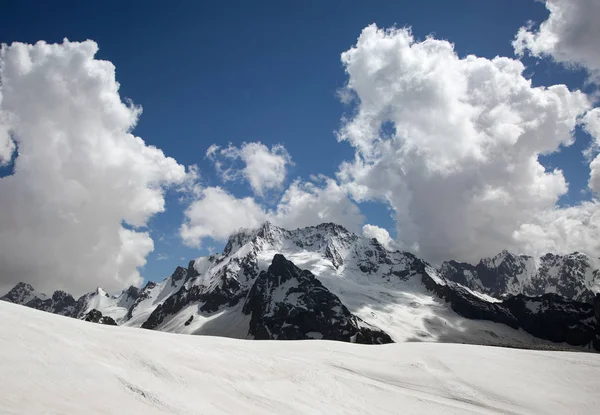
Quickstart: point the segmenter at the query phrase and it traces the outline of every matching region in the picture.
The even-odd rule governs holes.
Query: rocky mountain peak
[[[479,264],[486,267],[491,268],[505,267],[508,268],[518,267],[522,263],[530,258],[530,257],[523,255],[517,255],[512,253],[505,249],[496,255],[491,257],[481,259]]]
[[[298,247],[313,246],[319,246],[325,249],[328,245],[331,251],[335,250],[333,246],[348,244],[355,240],[359,237],[342,226],[334,223],[323,223],[316,226],[311,226],[290,231],[274,225],[267,221],[257,228],[253,229],[243,229],[231,235],[224,249],[223,255],[227,256],[234,252],[249,242],[253,242],[257,249],[280,249],[284,240],[292,240]]]
[[[51,308],[55,314],[67,315],[76,314],[79,310],[78,304],[80,306],[73,296],[61,290],[56,290],[52,296],[51,303],[46,306]]]
[[[254,236],[254,231],[247,229],[242,229],[235,233],[231,234],[223,251],[223,255],[229,255],[250,241],[251,241]]]
[[[110,297],[108,293],[103,289],[101,287],[97,287],[95,291],[94,292],[95,295],[98,295],[106,297]]]
[[[126,297],[126,299],[136,299],[138,296],[140,292],[140,289],[134,286],[131,286],[125,290],[124,293]]]
[[[273,246],[277,245],[287,236],[289,232],[282,228],[278,227],[267,221],[257,228],[249,229],[242,229],[230,236],[224,250],[223,255],[228,255],[237,250],[246,244],[252,242],[260,247]]]
[[[175,269],[175,270],[171,276],[172,281],[177,282],[175,281],[179,281],[182,279],[186,276],[188,271],[186,268],[179,266]]]
[[[268,272],[275,273],[283,278],[280,280],[283,282],[298,275],[299,270],[292,262],[287,260],[284,255],[280,254],[275,254],[273,258],[272,262],[268,269]]]
[[[56,290],[53,294],[52,297],[52,301],[57,302],[64,302],[66,301],[74,303],[75,301],[73,297],[69,294],[64,291],[60,290]]]
[[[316,226],[316,229],[318,229],[326,232],[336,236],[347,236],[353,234],[343,226],[335,223],[329,222],[326,223],[322,223]]]
[[[13,289],[13,290],[29,292],[33,292],[34,290],[33,286],[27,283],[23,282],[18,282]]]
[[[2,300],[18,304],[25,304],[35,298],[39,298],[41,300],[45,300],[46,296],[35,291],[32,285],[23,282],[19,282],[6,294],[0,298]]]
[[[266,221],[259,227],[255,234],[257,236],[265,239],[269,239],[280,232],[282,228],[279,228],[271,223],[270,221]]]

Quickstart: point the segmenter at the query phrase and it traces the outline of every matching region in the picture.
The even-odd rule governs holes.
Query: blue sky
[[[259,141],[269,146],[282,143],[290,154],[294,163],[288,170],[288,181],[320,173],[333,177],[341,162],[354,158],[354,150],[348,142],[338,142],[335,135],[344,114],[351,114],[354,108],[341,103],[336,93],[348,80],[339,55],[354,45],[363,28],[374,22],[379,27],[410,26],[418,40],[430,35],[453,42],[459,55],[475,54],[482,57],[515,56],[511,42],[519,28],[529,20],[541,22],[549,16],[543,3],[524,0],[453,1],[439,0],[417,2],[393,1],[212,2],[194,1],[157,2],[5,1],[0,19],[0,41],[6,43],[16,41],[32,43],[42,39],[48,42],[95,40],[100,48],[97,58],[109,60],[116,66],[116,77],[121,86],[121,96],[130,98],[144,109],[135,133],[184,165],[198,164],[203,186],[221,185],[212,164],[205,157],[206,150],[213,142],[222,145]],[[149,226],[156,246],[142,272],[145,279],[156,280],[170,274],[175,267],[206,253],[209,245],[220,251],[222,242],[207,243],[200,249],[183,246],[178,234],[185,207],[175,191],[167,193],[167,211],[152,218]],[[585,192],[590,171],[581,153],[590,143],[588,135],[578,132],[576,143],[570,148],[540,159],[547,168],[561,167],[570,186],[569,193],[560,200],[561,206],[568,206],[592,197]],[[546,60],[538,61],[526,56],[523,60],[535,85],[567,84],[571,88],[582,88],[585,72],[570,70]],[[395,237],[394,221],[387,207],[380,203],[369,202],[359,205],[368,223],[384,227]],[[228,184],[227,189],[237,197],[251,196],[248,184],[236,182]],[[275,200],[267,200],[265,205],[273,207]]]

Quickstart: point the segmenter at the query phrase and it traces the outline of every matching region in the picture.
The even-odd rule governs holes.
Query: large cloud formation
[[[523,76],[524,66],[519,60],[501,57],[487,59],[474,56],[459,57],[451,43],[430,37],[422,41],[415,40],[409,29],[382,30],[373,25],[364,29],[355,46],[341,55],[349,79],[344,96],[354,95],[358,104],[356,112],[341,128],[338,139],[347,141],[356,148],[355,160],[341,165],[339,177],[356,200],[380,200],[388,202],[395,212],[400,247],[417,251],[428,260],[435,262],[447,259],[475,260],[506,248],[520,251],[538,249],[557,251],[594,249],[588,242],[599,237],[598,228],[584,225],[590,221],[570,221],[580,234],[571,238],[567,247],[560,239],[560,232],[532,232],[530,228],[545,218],[545,226],[551,227],[563,212],[551,215],[559,198],[567,192],[568,187],[561,170],[546,171],[537,158],[573,143],[573,130],[592,103],[581,91],[570,91],[566,86],[532,87],[531,81]],[[544,238],[543,243],[532,244],[527,235]],[[598,207],[595,201],[582,210],[592,211]]]
[[[321,183],[296,181],[286,190],[276,206],[270,210],[251,198],[239,199],[219,188],[209,188],[188,208],[181,234],[187,244],[198,245],[203,238],[223,239],[241,227],[253,226],[267,219],[288,229],[331,220],[379,240],[388,247],[410,250],[435,263],[448,259],[474,261],[506,249],[537,256],[547,252],[565,253],[579,250],[597,257],[600,228],[599,204],[597,199],[566,208],[557,208],[558,199],[567,193],[568,185],[561,170],[546,170],[539,160],[540,155],[556,152],[573,143],[575,128],[579,125],[598,141],[588,153],[592,155],[600,143],[600,113],[584,93],[570,90],[563,84],[536,88],[523,74],[525,67],[519,60],[503,57],[488,59],[473,56],[459,57],[451,43],[431,37],[417,42],[408,28],[382,30],[373,25],[364,29],[355,46],[341,55],[349,81],[340,95],[356,104],[350,117],[344,119],[338,138],[349,142],[356,150],[354,160],[342,163],[336,179],[321,178]],[[395,216],[398,238],[395,242],[385,229],[366,224],[356,202],[381,201],[388,204]],[[232,159],[242,158],[244,148],[258,147],[260,142],[222,150],[212,145],[207,154],[218,163],[217,152]],[[600,160],[597,156],[591,163],[590,188],[594,193],[600,189]],[[225,218],[214,212],[218,206],[228,213]],[[225,180],[233,171],[220,169]],[[252,186],[259,197],[261,186]]]
[[[546,0],[545,4],[550,13],[548,19],[541,23],[537,30],[533,30],[534,26],[532,22],[527,26],[520,29],[515,38],[513,46],[517,54],[522,55],[528,52],[535,57],[552,57],[555,61],[569,66],[586,68],[596,81],[600,80],[600,49],[597,44],[600,37],[600,26],[597,19],[600,15],[600,2],[596,0]]]
[[[110,62],[94,59],[98,46],[92,40],[79,43],[65,40],[62,44],[37,43],[33,45],[18,43],[3,47],[0,56],[0,162],[7,164],[14,159],[13,173],[0,179],[0,283],[6,288],[22,279],[42,290],[61,288],[78,294],[98,284],[109,290],[140,282],[139,267],[145,264],[147,255],[153,248],[153,242],[148,233],[131,228],[145,226],[150,217],[164,210],[163,186],[183,184],[186,179],[185,168],[156,148],[145,144],[142,139],[131,134],[142,108],[121,101],[114,67]]]

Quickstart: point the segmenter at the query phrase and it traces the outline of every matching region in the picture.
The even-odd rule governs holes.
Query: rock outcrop
[[[82,318],[85,322],[86,321],[100,324],[118,326],[114,319],[111,319],[113,318],[107,316],[103,316],[101,312],[99,310],[93,309],[92,309]]]

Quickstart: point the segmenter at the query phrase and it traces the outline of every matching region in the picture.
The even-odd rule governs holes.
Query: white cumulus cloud
[[[597,44],[600,37],[600,26],[598,22],[600,18],[600,2],[596,0],[546,0],[545,4],[550,13],[547,19],[535,30],[533,22],[519,30],[513,42],[513,46],[517,54],[522,55],[528,53],[536,57],[550,56],[557,62],[571,66],[587,68],[590,74],[598,81],[600,74],[600,49]]]
[[[348,191],[331,178],[321,176],[316,178],[316,182],[307,182],[295,181],[284,193],[278,205],[275,213],[271,215],[270,220],[277,225],[290,229],[308,226],[312,226],[327,222],[333,222],[344,226],[353,232],[360,232],[361,226],[364,222],[364,218],[356,204],[349,199]]]
[[[578,250],[587,253],[593,260],[600,259],[600,202],[596,201],[586,201],[579,205],[565,208],[557,208],[542,212],[530,223],[521,225],[513,235],[527,253],[538,256],[550,252],[566,253]]]
[[[357,205],[351,201],[346,190],[341,187],[331,178],[319,177],[317,183],[296,181],[285,191],[275,208],[271,210],[265,208],[252,197],[238,198],[219,187],[210,187],[203,189],[201,197],[191,203],[185,214],[185,220],[180,229],[180,235],[185,244],[192,246],[199,246],[205,237],[224,241],[231,234],[242,228],[254,228],[266,221],[288,229],[316,225],[326,222],[333,222],[344,226],[358,233],[364,220]]]
[[[288,167],[292,162],[290,155],[282,145],[273,145],[270,149],[260,142],[243,143],[240,147],[231,145],[222,149],[215,144],[211,145],[207,151],[206,155],[213,160],[218,171],[224,181],[234,180],[242,177],[248,181],[255,195],[263,197],[266,191],[274,189],[281,189],[285,181]],[[236,160],[243,162],[243,167],[239,168],[235,165]],[[226,168],[227,161],[234,164]],[[221,158],[227,160],[222,162]]]
[[[252,197],[237,198],[220,187],[207,187],[202,190],[199,198],[191,203],[185,212],[185,220],[180,229],[180,236],[185,244],[191,246],[200,246],[203,239],[208,237],[220,240],[227,239],[230,234],[241,228],[250,228],[257,227],[269,217],[259,204]]]
[[[367,224],[363,226],[362,231],[363,236],[369,238],[374,238],[384,247],[389,250],[394,250],[396,249],[394,241],[387,230],[375,225]]]
[[[185,168],[156,148],[145,144],[142,139],[131,134],[142,108],[122,102],[112,63],[94,58],[99,46],[94,41],[70,42],[66,40],[61,44],[37,43],[33,45],[18,43],[3,46],[0,56],[0,161],[6,163],[18,148],[12,174],[0,179],[0,257],[1,281],[6,287],[24,279],[41,290],[65,289],[77,294],[99,285],[111,290],[142,281],[137,268],[145,264],[147,254],[153,250],[153,242],[148,233],[136,229],[144,226],[152,216],[165,210],[164,187],[186,182]]]
[[[557,151],[573,142],[573,132],[581,117],[591,106],[588,98],[581,91],[571,91],[565,86],[533,87],[530,80],[523,76],[524,66],[519,60],[502,57],[487,59],[474,56],[459,57],[451,43],[431,37],[421,41],[415,40],[408,28],[383,30],[371,25],[363,30],[355,46],[341,55],[348,77],[347,90],[357,98],[358,108],[339,131],[339,139],[347,141],[356,148],[355,160],[342,164],[338,176],[356,200],[383,200],[390,204],[395,213],[399,247],[416,250],[426,259],[435,262],[447,259],[475,260],[507,248],[519,251],[528,246],[524,236],[514,237],[524,224],[533,223],[541,215],[553,210],[558,199],[567,192],[568,186],[560,170],[547,171],[538,160],[539,155]],[[587,239],[571,239],[568,247],[553,239],[555,234],[546,233],[547,246],[574,250],[586,248]]]

